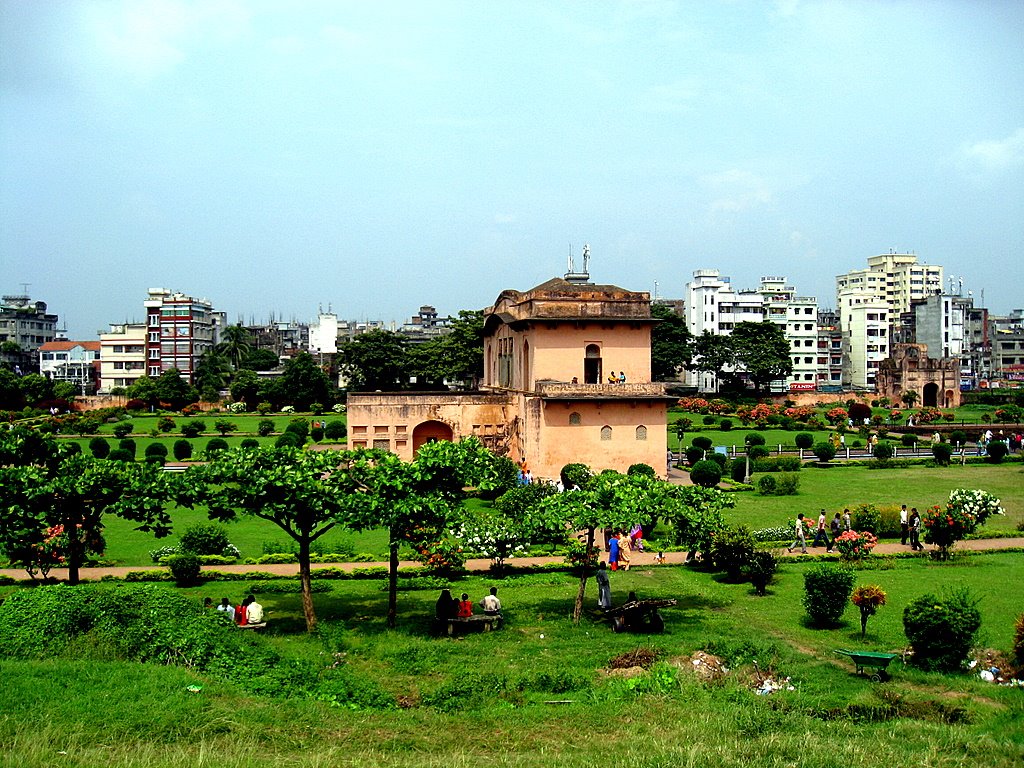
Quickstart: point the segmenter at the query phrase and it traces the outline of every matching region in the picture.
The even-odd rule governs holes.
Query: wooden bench
[[[448,636],[452,636],[456,626],[461,625],[469,626],[482,625],[485,632],[489,631],[500,623],[502,618],[501,614],[487,615],[480,614],[467,617],[455,617],[447,619],[447,632]]]
[[[615,632],[631,631],[648,632],[661,632],[664,628],[664,621],[658,612],[659,608],[674,606],[678,603],[676,599],[645,599],[628,602],[619,607],[607,610],[604,615],[612,620],[612,627]]]

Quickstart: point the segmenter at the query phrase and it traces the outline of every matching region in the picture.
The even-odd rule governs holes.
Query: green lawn
[[[344,581],[313,597],[324,632],[317,638],[304,635],[297,596],[266,594],[262,599],[272,623],[263,638],[288,658],[313,660],[321,667],[341,665],[354,680],[382,688],[405,708],[361,710],[354,695],[334,705],[291,696],[286,688],[273,698],[250,695],[231,680],[207,678],[180,668],[120,662],[87,641],[73,645],[65,660],[0,660],[0,766],[268,766],[569,766],[782,766],[863,768],[1017,766],[1024,755],[1024,701],[1020,690],[985,684],[972,675],[923,673],[893,661],[891,682],[879,686],[855,675],[851,660],[834,655],[835,648],[903,650],[902,608],[919,595],[954,585],[968,586],[980,599],[985,646],[1007,652],[1020,602],[1011,586],[1024,580],[1024,557],[993,553],[938,565],[922,560],[897,561],[890,570],[861,570],[857,583],[877,583],[890,594],[862,639],[853,606],[835,630],[806,627],[800,602],[806,563],[786,562],[765,598],[754,597],[748,585],[725,584],[714,575],[675,566],[612,574],[614,599],[619,604],[629,589],[644,597],[676,597],[680,604],[664,610],[666,633],[653,636],[617,635],[592,612],[576,627],[569,617],[578,582],[566,574],[521,575],[499,582],[506,615],[505,629],[450,639],[431,636],[428,625],[437,591],[400,592],[398,629],[384,627],[385,595],[379,582]],[[655,652],[664,663],[652,672],[621,678],[608,671],[613,657],[640,650]],[[701,648],[725,660],[729,672],[711,683],[698,680],[688,656]],[[763,697],[754,694],[754,663],[794,688]],[[221,583],[185,591],[190,597],[241,597],[245,584]],[[480,575],[452,585],[477,600],[493,582]],[[597,594],[591,581],[586,604],[592,607]]]

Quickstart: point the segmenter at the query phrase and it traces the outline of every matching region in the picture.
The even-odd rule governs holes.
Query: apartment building
[[[787,283],[785,277],[762,276],[759,291],[763,300],[764,319],[771,321],[782,329],[790,346],[793,371],[785,382],[778,382],[776,389],[784,387],[786,391],[813,391],[817,388],[819,363],[818,358],[818,342],[817,301],[815,297],[799,296],[795,288]]]
[[[892,317],[910,310],[912,301],[923,299],[932,294],[943,292],[943,267],[919,263],[916,254],[891,253],[869,257],[867,269],[854,270],[836,277],[836,289],[837,295],[842,291],[857,291],[871,294],[887,302]]]
[[[45,342],[39,349],[39,372],[54,381],[63,381],[73,383],[82,396],[96,393],[99,376],[100,341],[77,341],[60,340]]]
[[[44,344],[57,338],[58,315],[47,312],[47,303],[40,301],[32,302],[28,295],[4,295],[0,301],[0,347],[7,341],[18,345],[19,351],[0,349],[0,361],[8,364],[21,375],[35,372],[38,361],[38,350]]]
[[[892,311],[889,302],[872,291],[852,288],[846,288],[837,294],[838,311],[843,337],[843,387],[847,389],[873,389],[880,363],[889,357],[890,351],[889,341]]]
[[[194,383],[193,376],[199,358],[217,343],[220,329],[226,325],[225,313],[215,311],[212,304],[206,299],[197,299],[187,295],[161,288],[153,288],[148,291],[148,297],[145,301],[147,334],[146,341],[146,373],[153,378],[159,377],[166,370],[177,369],[190,383]]]
[[[149,331],[146,323],[111,324],[109,332],[100,334],[100,352],[99,361],[100,369],[99,394],[110,394],[112,390],[127,388],[147,373],[147,340]]]

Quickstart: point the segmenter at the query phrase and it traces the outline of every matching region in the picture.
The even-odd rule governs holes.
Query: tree
[[[195,382],[201,396],[206,402],[214,402],[218,400],[220,391],[225,388],[230,374],[230,363],[227,357],[211,349],[203,353],[198,362],[194,374]]]
[[[720,377],[726,369],[731,368],[735,363],[735,356],[733,350],[731,338],[724,335],[714,334],[706,330],[698,337],[693,340],[694,354],[690,368],[699,372],[713,373]]]
[[[660,304],[651,304],[651,316],[661,321],[653,326],[651,334],[651,363],[652,379],[656,381],[673,380],[683,368],[691,365],[694,353],[694,339],[684,318],[667,306]]]
[[[239,323],[235,325],[224,328],[221,333],[221,341],[215,347],[216,353],[224,357],[235,370],[239,370],[251,347],[250,343],[251,337],[247,329]]]
[[[438,384],[448,381],[465,383],[470,389],[475,389],[483,375],[484,322],[482,311],[461,310],[457,319],[451,323],[449,332],[410,350],[414,358],[413,365],[416,375]]]
[[[790,355],[790,346],[781,327],[769,321],[759,323],[741,322],[736,324],[730,336],[737,365],[745,370],[756,391],[761,391],[772,381],[789,376],[792,372],[792,361]]]
[[[269,448],[260,450],[232,450],[215,452],[207,465],[191,467],[184,475],[188,494],[181,499],[189,506],[206,505],[210,518],[222,521],[232,520],[242,515],[263,519],[277,526],[297,543],[302,605],[307,628],[311,633],[316,627],[316,617],[312,600],[310,561],[310,545],[342,522],[348,506],[346,496],[352,491],[344,467],[348,457],[341,452],[309,452],[292,449]]]
[[[287,362],[280,380],[280,386],[297,410],[307,410],[312,402],[329,403],[334,400],[333,386],[325,373],[317,364],[309,353],[302,352]]]
[[[901,400],[908,408],[912,408],[914,404],[918,401],[919,397],[918,393],[916,391],[908,390],[902,393]]]
[[[148,376],[144,375],[135,380],[132,384],[125,389],[125,393],[128,398],[143,401],[149,406],[154,406],[158,404],[159,398],[157,394],[156,381]]]
[[[0,366],[0,408],[14,410],[22,407],[24,403],[24,397],[20,385],[20,379],[13,371],[8,368]]]
[[[236,372],[232,380],[230,387],[230,392],[232,399],[236,402],[244,402],[250,410],[258,401],[258,397],[260,381],[255,372],[243,369]]]
[[[198,390],[182,377],[181,372],[174,367],[163,372],[155,383],[154,391],[159,402],[169,404],[172,409],[178,410],[190,403],[197,402],[199,395]]]
[[[389,627],[397,626],[397,583],[399,546],[404,541],[418,544],[434,542],[447,533],[459,516],[465,487],[471,485],[485,491],[499,478],[495,458],[476,438],[468,438],[458,443],[439,441],[422,446],[411,463],[404,462],[392,453],[371,449],[338,453],[344,458],[347,508],[341,517],[347,527],[358,530],[383,526],[389,532],[389,578],[387,622]]]
[[[77,584],[85,554],[103,550],[103,517],[109,513],[138,523],[136,530],[152,532],[159,538],[171,531],[170,517],[164,506],[171,496],[167,480],[159,467],[149,464],[126,463],[96,459],[68,449],[49,438],[42,438],[26,428],[4,431],[0,438],[0,506],[6,512],[0,519],[0,545],[9,553],[27,545],[41,543],[48,528],[60,526],[67,537],[66,552],[70,584]]]
[[[251,349],[247,352],[242,361],[239,370],[264,371],[269,371],[279,367],[280,360],[276,353],[270,349],[262,348],[260,349]]]
[[[54,398],[53,382],[49,379],[39,374],[31,373],[20,378],[19,385],[26,402],[35,405]]]
[[[341,371],[348,378],[348,389],[355,391],[393,390],[405,388],[412,372],[406,338],[400,334],[384,330],[373,330],[356,337],[339,348],[338,358]]]
[[[688,548],[689,557],[695,557],[698,552],[708,552],[715,536],[728,529],[722,510],[734,507],[736,502],[730,495],[715,488],[706,488],[698,486],[676,486],[667,484],[660,502],[659,513],[672,527],[674,544]]]

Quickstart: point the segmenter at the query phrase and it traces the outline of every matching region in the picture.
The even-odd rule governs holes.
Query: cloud
[[[716,196],[709,205],[711,212],[739,212],[774,202],[774,194],[770,185],[766,180],[748,171],[737,169],[730,169],[720,173],[705,175],[700,181]]]
[[[978,141],[963,148],[963,156],[967,161],[991,170],[1000,170],[1024,163],[1024,128],[1019,128],[1011,135],[1001,140]]]
[[[667,113],[676,113],[688,110],[698,95],[698,88],[692,81],[681,81],[676,83],[652,86],[646,89],[641,95],[639,100],[640,106],[650,112]]]

